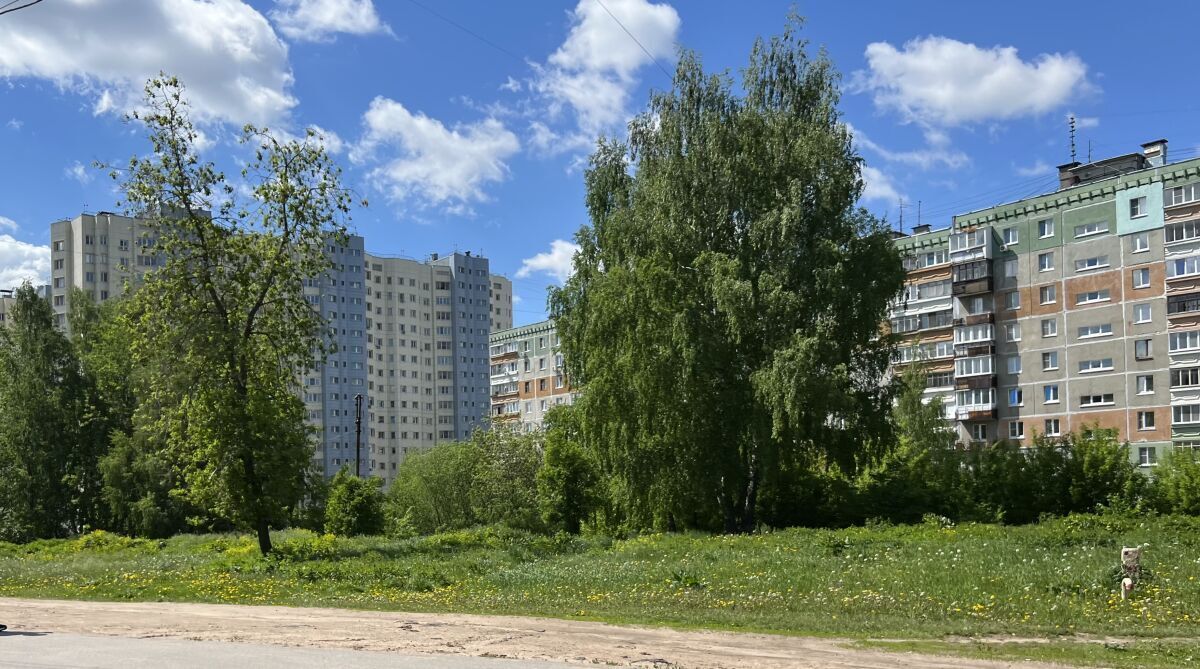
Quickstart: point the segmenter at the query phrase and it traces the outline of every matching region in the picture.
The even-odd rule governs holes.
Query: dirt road
[[[610,625],[591,622],[517,617],[381,612],[312,608],[162,603],[112,603],[0,598],[0,620],[10,625],[10,631],[65,633],[141,638],[158,637],[184,639],[423,654],[444,654],[639,667],[790,669],[802,668],[873,669],[1003,667],[1009,664],[849,649],[837,640],[769,635],[687,631]],[[1021,663],[1022,669],[1040,666],[1033,663]]]

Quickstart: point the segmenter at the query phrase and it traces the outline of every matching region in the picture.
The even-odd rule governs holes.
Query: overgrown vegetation
[[[1017,527],[929,522],[908,526],[873,525],[846,529],[794,529],[750,535],[654,534],[613,541],[599,537],[548,536],[500,527],[485,527],[407,539],[345,538],[292,529],[279,534],[274,556],[260,557],[252,535],[181,536],[163,541],[124,538],[104,533],[20,545],[0,544],[0,595],[139,601],[167,600],[540,615],[662,625],[891,638],[931,638],[949,634],[1110,634],[1152,638],[1195,637],[1200,608],[1200,520],[1188,517],[1143,518],[1128,514],[1078,515]],[[1144,581],[1129,601],[1121,601],[1117,591],[1119,552],[1123,545],[1146,545]]]

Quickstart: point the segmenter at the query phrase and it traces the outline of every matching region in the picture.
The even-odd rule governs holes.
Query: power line
[[[0,15],[6,14],[30,7],[44,1],[42,0],[31,0],[25,4],[16,7],[8,8],[19,0],[12,0],[0,8]]]
[[[481,42],[506,55],[523,64],[525,63],[524,59],[516,54],[475,32],[465,26],[442,14],[416,0],[409,0],[407,1],[416,6],[444,22],[473,37]]]
[[[670,81],[672,76],[633,34],[608,8],[602,0],[595,0],[604,10],[641,49]]]

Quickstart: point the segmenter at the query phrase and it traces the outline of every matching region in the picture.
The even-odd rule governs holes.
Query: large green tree
[[[200,158],[183,88],[176,79],[163,77],[148,82],[144,110],[133,117],[143,123],[152,148],[147,156],[132,158],[126,171],[115,170],[131,213],[146,219],[149,232],[143,244],[164,263],[144,275],[144,284],[131,295],[132,359],[152,366],[170,360],[170,381],[143,383],[134,428],[162,440],[179,470],[187,500],[219,517],[255,530],[262,553],[271,551],[270,527],[282,523],[303,494],[305,470],[311,460],[311,439],[296,386],[298,375],[319,363],[327,345],[323,316],[304,299],[303,282],[321,277],[332,268],[327,246],[344,243],[349,194],[340,184],[340,171],[313,137],[283,141],[265,130],[247,126],[241,138],[252,154],[240,177],[250,195],[239,203],[234,185],[211,163]]]
[[[7,326],[0,326],[0,540],[19,541],[60,536],[80,530],[94,522],[91,505],[80,502],[94,493],[88,474],[90,450],[84,428],[88,421],[85,383],[69,340],[55,328],[52,307],[27,283],[17,289]]]
[[[633,525],[706,526],[741,532],[755,527],[757,499],[765,472],[796,452],[815,451],[848,468],[856,467],[862,447],[886,431],[890,392],[883,380],[891,344],[879,331],[889,303],[902,286],[903,269],[886,227],[855,204],[864,190],[859,159],[838,110],[838,76],[824,53],[810,58],[795,19],[781,35],[755,44],[738,91],[728,75],[705,73],[696,54],[682,52],[670,91],[652,95],[648,108],[629,124],[629,143],[601,140],[585,175],[590,223],[579,231],[574,277],[550,296],[573,379],[586,388],[580,403],[585,438],[596,450]]]

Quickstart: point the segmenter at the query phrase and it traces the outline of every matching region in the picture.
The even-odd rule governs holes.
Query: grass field
[[[541,537],[494,527],[405,540],[377,538],[340,539],[297,530],[277,534],[278,556],[261,558],[250,536],[224,535],[182,536],[164,541],[133,540],[102,533],[25,545],[0,544],[0,596],[147,601],[185,601],[514,614],[585,618],[617,622],[869,638],[932,640],[949,635],[1109,635],[1178,641],[1162,657],[1178,652],[1189,659],[1200,630],[1200,518],[1132,518],[1121,516],[1075,516],[1018,528],[990,525],[874,527],[828,530],[795,529],[748,536],[654,535],[619,541],[596,538]],[[1117,589],[1120,546],[1145,544],[1146,580],[1130,601],[1121,601]],[[1034,652],[1017,646],[1003,649],[947,644],[949,653]]]

